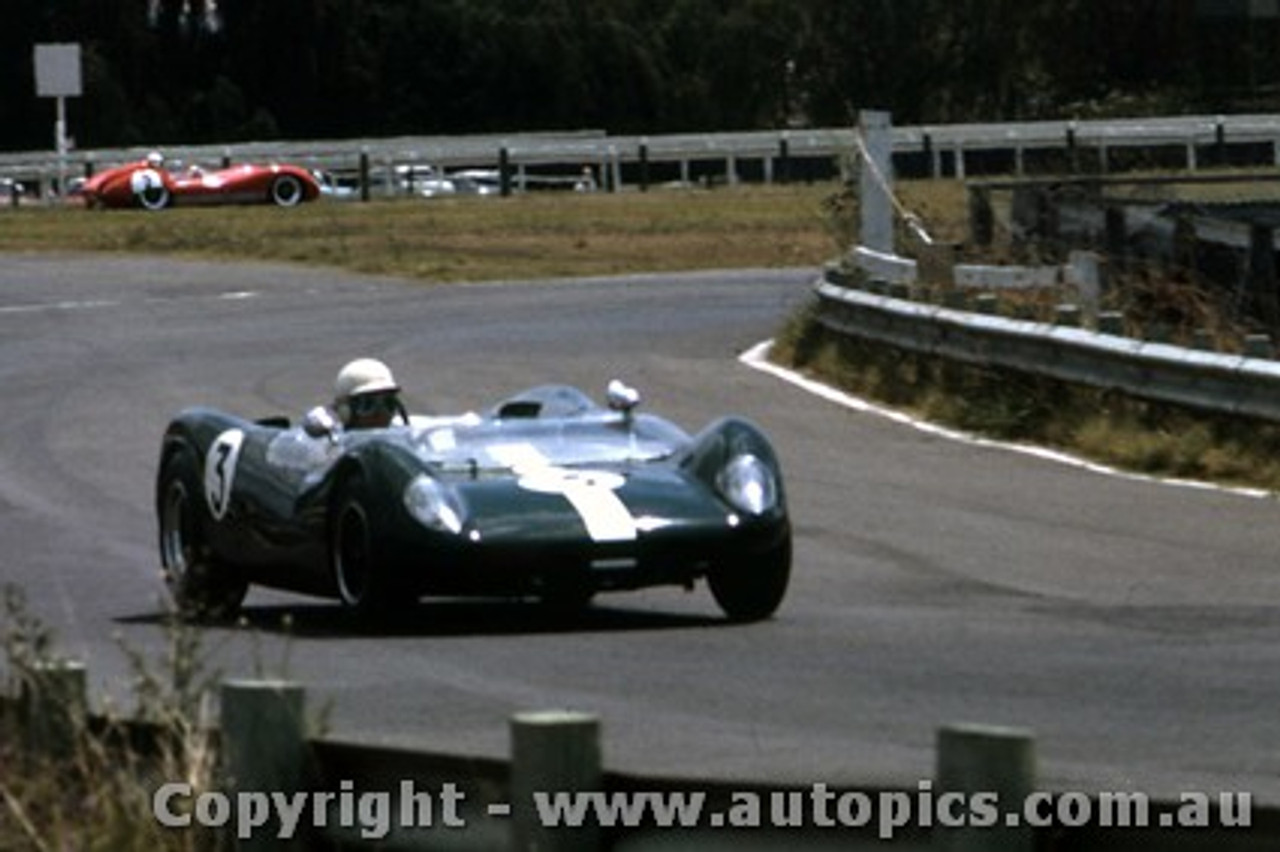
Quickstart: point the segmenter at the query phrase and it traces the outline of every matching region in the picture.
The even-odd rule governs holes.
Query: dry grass
[[[506,198],[467,198],[346,203],[321,202],[286,211],[263,207],[169,209],[160,213],[32,208],[0,211],[0,251],[56,251],[132,252],[205,258],[259,259],[337,266],[360,272],[392,274],[439,282],[518,279],[723,268],[820,265],[840,249],[825,225],[823,202],[836,188],[831,184],[590,194],[534,193]]]
[[[1280,492],[1280,424],[1202,412],[1135,399],[1116,392],[1003,370],[966,366],[885,346],[855,341],[827,331],[808,308],[791,318],[777,338],[773,359],[843,389],[951,427],[994,438],[1051,447],[1121,469],[1162,477],[1192,479]]]

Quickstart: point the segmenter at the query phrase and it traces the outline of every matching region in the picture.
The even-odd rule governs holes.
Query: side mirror
[[[617,379],[613,379],[607,387],[606,396],[608,405],[610,409],[629,415],[635,407],[639,405],[641,399],[639,391],[627,385]]]
[[[308,411],[304,416],[302,423],[302,427],[306,435],[315,439],[326,438],[333,440],[340,428],[338,423],[330,411],[322,406],[318,406]]]

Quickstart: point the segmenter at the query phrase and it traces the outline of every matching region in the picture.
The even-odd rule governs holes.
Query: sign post
[[[59,194],[65,197],[67,178],[67,161],[68,145],[65,98],[82,96],[81,51],[79,43],[63,44],[38,44],[34,46],[34,62],[37,96],[55,98],[57,106],[55,130],[55,146],[58,156],[59,179],[58,186]]]

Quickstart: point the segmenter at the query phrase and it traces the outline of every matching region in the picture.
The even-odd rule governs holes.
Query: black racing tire
[[[370,491],[365,478],[358,472],[346,478],[335,491],[328,524],[330,564],[337,593],[342,606],[364,623],[403,609],[410,601],[390,574],[390,566],[381,547],[382,538],[377,515],[371,509]]]
[[[172,196],[168,188],[164,186],[153,186],[135,194],[138,205],[145,210],[158,211],[169,207],[172,202]]]
[[[305,199],[305,191],[301,180],[293,175],[286,174],[276,177],[272,183],[269,192],[269,201],[279,207],[290,208],[298,205]]]
[[[716,602],[729,620],[741,623],[765,620],[774,614],[784,599],[789,583],[791,567],[791,539],[789,534],[765,551],[712,567],[707,576],[708,584]]]
[[[203,502],[198,466],[191,451],[184,448],[168,455],[157,484],[157,507],[159,526],[159,549],[166,584],[179,616],[189,620],[215,622],[232,620],[238,613],[250,586],[241,571],[216,557],[208,541],[207,530],[212,521]]]

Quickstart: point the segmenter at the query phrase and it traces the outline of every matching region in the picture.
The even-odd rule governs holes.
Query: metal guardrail
[[[820,302],[819,321],[834,331],[908,350],[974,364],[1000,367],[1098,387],[1117,389],[1136,397],[1187,406],[1207,411],[1280,421],[1280,361],[1217,353],[1140,340],[1073,327],[1052,325],[983,314],[862,291],[831,281],[827,274],[815,286]]]
[[[514,166],[601,164],[751,159],[826,158],[851,154],[857,146],[853,127],[737,132],[614,136],[600,130],[461,136],[421,136],[343,140],[310,140],[162,146],[172,158],[190,162],[288,160],[316,168],[350,168],[362,154],[379,163],[426,163],[447,168],[492,166],[504,150]],[[1008,123],[904,126],[892,129],[893,154],[932,154],[934,174],[940,173],[943,152],[953,155],[955,174],[964,175],[964,154],[982,151],[1013,151],[1021,169],[1021,154],[1027,150],[1174,146],[1186,149],[1188,168],[1197,167],[1197,148],[1249,144],[1271,145],[1272,159],[1280,163],[1280,115],[1187,116],[1084,121],[1066,120]],[[0,152],[0,177],[27,178],[57,174],[56,151]],[[68,161],[74,166],[104,166],[142,158],[146,147],[79,150]]]

